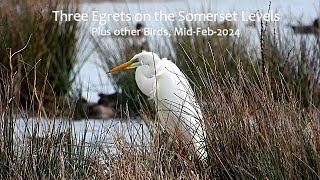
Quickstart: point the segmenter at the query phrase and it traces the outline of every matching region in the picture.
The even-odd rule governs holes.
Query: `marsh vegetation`
[[[276,24],[267,24],[263,22],[255,27],[260,37],[259,48],[251,46],[253,39],[246,33],[239,37],[174,36],[161,46],[152,40],[147,42],[154,52],[165,52],[162,56],[169,57],[188,77],[196,93],[203,113],[206,126],[208,158],[206,165],[202,165],[178,154],[171,148],[155,140],[162,135],[153,134],[153,141],[145,144],[137,143],[128,143],[121,134],[114,134],[113,138],[114,144],[112,148],[104,144],[102,133],[96,142],[88,144],[85,139],[87,129],[83,129],[83,137],[75,136],[70,124],[75,114],[75,102],[81,93],[72,91],[71,85],[77,73],[75,63],[85,62],[87,55],[80,55],[78,46],[86,37],[91,40],[105,67],[114,67],[141,51],[141,47],[133,47],[130,38],[116,38],[112,47],[107,46],[102,40],[79,33],[80,24],[72,21],[63,23],[53,22],[50,10],[62,7],[67,11],[74,12],[79,10],[79,4],[66,1],[59,3],[50,0],[45,4],[36,4],[30,0],[16,0],[0,4],[0,33],[1,37],[0,50],[0,135],[0,179],[7,179],[183,179],[318,179],[320,175],[320,121],[318,108],[320,103],[319,42],[317,38],[287,34]],[[135,83],[133,69],[112,75],[115,88],[120,91],[122,98],[119,117],[129,121],[137,116],[150,121],[156,121],[152,104],[138,89]],[[31,129],[30,136],[17,137],[14,128],[20,118],[27,120],[56,119],[64,119],[67,123],[56,126],[60,128],[49,128],[43,135],[38,125]],[[226,23],[173,23],[176,27],[203,26],[211,26],[227,28],[234,28],[236,24]],[[145,134],[129,136],[133,142],[143,139]]]

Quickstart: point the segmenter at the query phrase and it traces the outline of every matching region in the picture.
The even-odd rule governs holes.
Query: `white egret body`
[[[173,138],[177,137],[182,139],[185,145],[192,145],[200,158],[204,159],[207,155],[205,148],[205,133],[203,129],[203,118],[199,106],[196,101],[194,93],[186,77],[174,63],[166,59],[160,59],[157,54],[150,52],[141,52],[133,57],[130,61],[111,70],[110,72],[114,72],[123,69],[137,67],[135,74],[135,79],[138,86],[141,91],[155,102],[155,104],[160,123],[164,128]]]

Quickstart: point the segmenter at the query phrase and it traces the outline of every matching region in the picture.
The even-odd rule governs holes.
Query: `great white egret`
[[[199,158],[202,159],[206,158],[207,154],[205,148],[205,136],[203,118],[199,105],[196,101],[194,93],[186,77],[174,63],[166,59],[160,59],[158,55],[152,52],[142,52],[137,54],[129,61],[110,70],[109,73],[111,73],[125,69],[137,68],[135,72],[135,80],[140,90],[151,99],[154,100],[160,123],[173,139],[180,141],[185,145],[192,145]]]

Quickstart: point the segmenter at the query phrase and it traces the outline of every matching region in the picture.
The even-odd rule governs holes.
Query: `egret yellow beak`
[[[141,65],[142,64],[138,61],[136,60],[138,59],[133,59],[131,60],[116,67],[115,67],[108,72],[108,73],[112,73],[126,69],[130,69],[135,68]]]

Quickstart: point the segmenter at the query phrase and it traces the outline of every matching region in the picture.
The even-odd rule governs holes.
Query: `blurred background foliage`
[[[78,44],[82,42],[85,36],[79,33],[80,23],[73,20],[69,21],[55,21],[54,17],[53,10],[61,10],[67,13],[72,13],[79,12],[79,2],[70,0],[57,1],[55,0],[37,1],[29,0],[13,0],[11,1],[2,1],[0,4],[0,33],[1,37],[0,42],[0,57],[1,74],[7,74],[12,67],[12,72],[16,72],[15,77],[16,86],[15,87],[15,95],[16,103],[20,104],[22,108],[39,107],[43,107],[45,112],[56,113],[57,106],[61,105],[62,100],[66,98],[70,92],[72,83],[74,82],[77,70],[74,69],[76,63],[84,60],[78,53],[79,48]],[[21,49],[26,45],[25,49],[11,59],[9,59],[9,52],[13,53]],[[6,89],[3,78],[0,88],[2,92]]]

